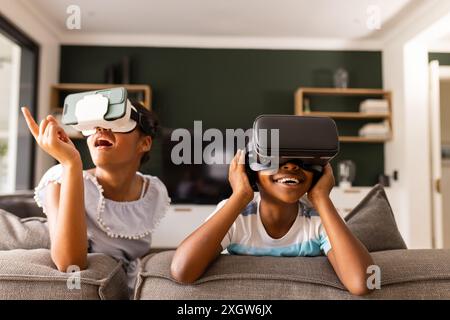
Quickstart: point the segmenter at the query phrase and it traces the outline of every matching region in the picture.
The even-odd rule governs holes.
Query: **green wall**
[[[256,50],[130,47],[70,46],[61,46],[60,82],[104,83],[105,68],[114,63],[119,63],[124,56],[128,56],[132,59],[131,76],[132,83],[152,85],[153,93],[152,106],[159,116],[164,127],[173,128],[183,127],[192,129],[194,120],[202,120],[204,129],[210,127],[221,128],[247,128],[251,126],[254,118],[261,113],[279,113],[292,114],[294,109],[294,92],[299,86],[333,87],[333,72],[341,66],[349,71],[349,86],[356,88],[382,88],[382,73],[381,52],[343,51]],[[384,173],[384,157],[383,144],[346,144],[342,143],[340,155],[335,159],[353,159],[357,166],[357,176],[356,185],[372,185],[376,183],[378,174]],[[161,146],[156,144],[152,154],[153,160],[144,170],[157,175],[161,172]],[[329,99],[323,103],[339,109],[357,108],[357,100],[345,102]],[[348,122],[338,124],[340,130],[354,132],[358,128]]]
[[[436,60],[438,60],[440,65],[450,65],[450,53],[429,53],[429,61]]]

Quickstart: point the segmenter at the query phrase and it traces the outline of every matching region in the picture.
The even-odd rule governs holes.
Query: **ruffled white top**
[[[138,270],[138,258],[142,257],[148,253],[151,245],[151,234],[168,211],[170,200],[166,187],[157,177],[137,172],[145,181],[143,188],[148,185],[147,190],[143,189],[141,198],[135,201],[119,202],[104,198],[103,189],[93,174],[83,170],[84,186],[84,196],[89,247],[89,252],[106,254],[123,262],[128,276],[128,285],[132,291]],[[35,201],[46,213],[46,190],[49,183],[61,183],[63,168],[60,164],[49,169],[42,178],[35,190]]]

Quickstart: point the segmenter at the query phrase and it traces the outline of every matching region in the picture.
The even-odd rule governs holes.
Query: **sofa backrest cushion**
[[[0,195],[0,209],[7,211],[16,215],[21,218],[32,217],[37,216],[41,217],[45,217],[42,208],[38,207],[34,199],[34,193],[31,189],[30,191],[17,192],[17,193],[5,195]]]

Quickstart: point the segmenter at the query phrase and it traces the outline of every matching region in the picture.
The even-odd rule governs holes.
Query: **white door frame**
[[[445,200],[443,197],[443,192],[445,183],[441,180],[440,186],[441,192],[441,197],[442,205],[441,209],[442,221],[442,227],[441,225],[442,231],[442,247],[446,246],[445,245],[444,241],[445,237],[444,233],[446,230],[445,226],[444,228],[444,222],[449,221],[444,218],[445,211],[444,213],[444,204]],[[446,82],[450,81],[450,66],[439,66],[439,80],[440,82],[444,81]],[[440,159],[441,170],[441,178],[442,176],[442,159]],[[440,146],[442,143],[442,139],[440,136],[440,142],[439,140]]]
[[[440,82],[443,80],[450,80],[450,66],[439,66],[439,62],[435,60],[430,62],[429,66],[430,76],[429,88],[430,106],[430,113],[431,165],[431,177],[432,209],[433,231],[433,247],[439,249],[444,247],[444,223],[443,210],[442,187],[442,170],[441,147],[440,102]]]

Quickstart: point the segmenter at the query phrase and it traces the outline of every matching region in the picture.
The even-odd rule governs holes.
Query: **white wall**
[[[430,142],[428,100],[428,42],[433,36],[439,37],[437,25],[447,18],[450,12],[450,2],[429,0],[423,8],[405,20],[387,37],[383,51],[383,81],[385,88],[393,91],[394,139],[385,145],[385,163],[387,171],[399,170],[399,181],[393,183],[393,187],[396,191],[403,205],[397,214],[400,229],[409,248],[431,248],[433,244],[432,235],[431,173]]]
[[[385,171],[390,174],[395,170],[399,170],[399,181],[392,181],[391,187],[397,195],[398,210],[394,212],[399,229],[408,246],[410,242],[409,217],[409,206],[407,192],[406,180],[401,169],[405,160],[402,155],[405,153],[405,146],[402,142],[405,140],[404,117],[404,97],[403,93],[404,81],[403,47],[401,44],[393,42],[385,46],[383,50],[383,84],[385,88],[392,91],[393,135],[392,141],[385,144]]]
[[[58,82],[59,70],[59,44],[56,33],[44,23],[36,17],[37,16],[18,0],[0,0],[0,13],[12,22],[32,39],[39,44],[40,48],[39,75],[38,100],[38,118],[41,119],[49,113],[50,105],[49,101],[50,95],[50,85]],[[38,181],[45,171],[52,163],[51,158],[38,149],[35,166],[35,181]]]
[[[430,183],[431,179],[430,170],[430,153],[428,119],[428,74],[427,51],[425,46],[419,43],[409,42],[407,43],[394,41],[387,44],[383,51],[383,83],[385,88],[393,91],[393,139],[385,145],[385,171],[391,174],[394,170],[398,170],[398,181],[392,181],[393,192],[397,197],[397,208],[395,215],[401,233],[409,248],[431,248],[432,244],[431,223],[431,204]]]

